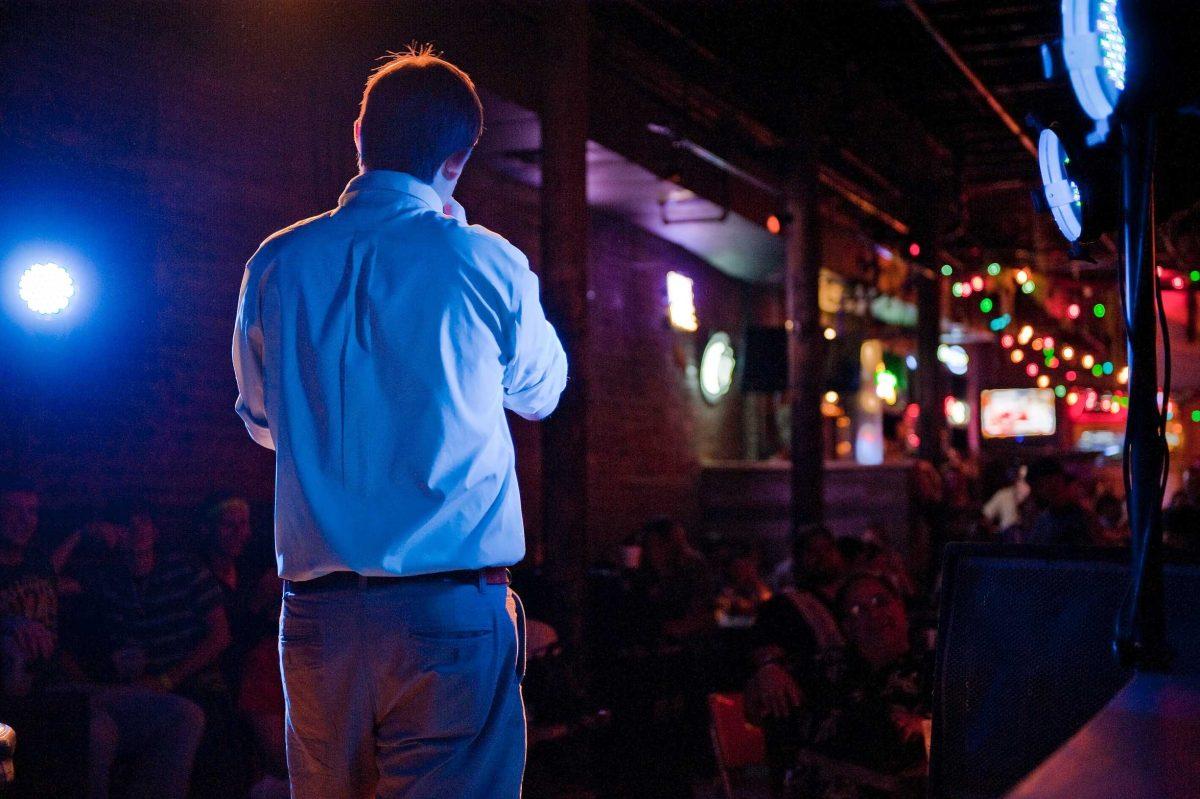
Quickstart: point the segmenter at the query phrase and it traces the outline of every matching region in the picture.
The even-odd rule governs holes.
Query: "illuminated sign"
[[[1003,438],[1029,436],[1045,436],[1054,434],[1056,427],[1055,402],[1054,392],[1049,389],[1000,389],[982,391],[980,399],[980,417],[982,434],[987,438]]]
[[[728,392],[732,384],[736,362],[735,355],[730,338],[726,333],[718,332],[710,338],[702,354],[699,372],[699,380],[702,397],[709,403],[715,403]]]
[[[671,323],[675,328],[689,332],[695,332],[698,328],[698,319],[694,299],[693,280],[677,272],[670,271],[667,275],[667,291],[669,316]]]

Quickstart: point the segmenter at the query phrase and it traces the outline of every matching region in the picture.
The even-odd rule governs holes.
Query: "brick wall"
[[[698,490],[699,464],[702,459],[739,457],[742,451],[740,394],[735,390],[711,407],[701,398],[697,376],[701,352],[711,332],[724,331],[739,340],[744,325],[745,291],[741,285],[674,245],[621,222],[598,216],[593,217],[591,251],[592,310],[589,347],[595,376],[590,407],[591,525],[594,542],[612,542],[630,533],[649,516],[664,513],[677,516],[694,528],[699,516]],[[670,328],[665,312],[666,274],[673,269],[693,279],[700,331],[685,334]]]
[[[591,359],[592,391],[588,408],[590,536],[593,555],[637,529],[649,517],[667,512],[696,527],[699,521],[698,489],[700,465],[703,460],[739,458],[743,452],[741,393],[736,388],[714,406],[701,399],[697,376],[701,351],[710,334],[719,330],[730,334],[738,351],[750,300],[750,286],[726,276],[683,249],[619,219],[593,211],[589,236],[590,304],[588,355]],[[536,270],[540,256],[538,240],[538,197],[535,189],[511,183],[481,168],[466,174],[459,192],[472,220],[504,234],[528,255]],[[540,536],[540,439],[537,425],[513,418],[512,422],[529,537]],[[678,271],[693,279],[700,331],[684,334],[671,328],[666,317],[666,272]]]

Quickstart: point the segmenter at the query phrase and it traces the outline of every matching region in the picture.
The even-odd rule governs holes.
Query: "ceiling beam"
[[[1032,157],[1037,158],[1037,148],[1018,123],[964,60],[954,47],[939,31],[915,0],[904,0],[905,6],[963,75],[985,102],[1019,141],[1024,148]]]

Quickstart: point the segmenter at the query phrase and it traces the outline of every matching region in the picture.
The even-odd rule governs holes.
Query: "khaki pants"
[[[525,724],[520,682],[524,666],[519,600],[506,586],[448,580],[413,581],[309,592],[285,591],[280,632],[280,650],[286,701],[287,758],[294,799],[515,799],[519,796],[525,757]]]

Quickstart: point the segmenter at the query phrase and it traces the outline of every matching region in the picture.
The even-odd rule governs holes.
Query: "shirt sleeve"
[[[263,362],[264,342],[257,287],[251,278],[253,261],[246,268],[241,287],[233,337],[232,358],[239,394],[235,404],[235,410],[242,419],[252,439],[263,447],[274,450],[275,446],[266,413],[263,376]]]
[[[539,420],[548,416],[556,407],[567,380],[567,359],[557,333],[545,317],[540,300],[538,278],[529,268],[526,260],[521,255],[521,262],[515,276],[511,345],[504,371],[504,407],[527,419]]]

